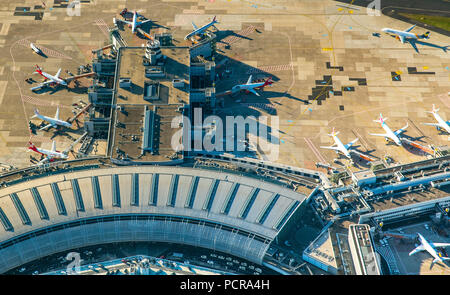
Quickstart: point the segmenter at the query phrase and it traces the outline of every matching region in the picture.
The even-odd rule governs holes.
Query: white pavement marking
[[[314,145],[311,141],[310,139],[305,137],[304,139],[307,144],[313,152],[319,161],[324,162],[322,163],[327,163],[326,159],[322,156],[320,152]]]
[[[105,22],[103,19],[98,19],[94,21],[98,27],[107,38],[109,38],[109,27]]]
[[[249,69],[246,73],[247,74],[252,74],[264,72],[269,72],[269,73],[278,71],[282,71],[289,70],[292,68],[292,64],[287,64],[283,65],[280,65],[264,66],[256,68]]]
[[[22,101],[35,105],[42,106],[57,106],[63,108],[72,108],[69,106],[61,105],[56,103],[53,101],[48,101],[25,95],[22,95]],[[1,84],[0,86],[1,88]]]
[[[0,105],[2,105],[4,96],[5,94],[8,81],[0,81]]]

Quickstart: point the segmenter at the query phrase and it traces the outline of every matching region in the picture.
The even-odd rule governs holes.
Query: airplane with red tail
[[[254,90],[257,89],[262,89],[267,86],[272,84],[273,82],[272,77],[270,77],[266,80],[262,82],[260,82],[252,83],[252,76],[251,74],[246,84],[242,84],[234,86],[231,90],[232,94],[234,94],[240,91],[246,91],[246,93],[252,92],[254,94],[258,96],[261,96]]]

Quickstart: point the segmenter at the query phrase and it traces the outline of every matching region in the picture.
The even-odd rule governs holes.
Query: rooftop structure
[[[79,275],[174,275],[230,275],[234,273],[225,272],[204,267],[191,265],[184,263],[176,262],[164,259],[142,255],[127,257],[108,261],[80,266]],[[68,270],[64,269],[65,270],[58,270],[46,273],[43,275],[66,275]]]
[[[153,163],[171,162],[172,160],[183,159],[171,147],[172,136],[182,127],[172,128],[171,123],[174,117],[182,115],[183,105],[189,101],[189,67],[190,57],[188,48],[182,47],[161,48],[159,41],[149,41],[146,47],[120,47],[117,55],[117,65],[113,93],[113,107],[111,111],[111,121],[108,144],[108,155],[117,161],[127,161]]]
[[[173,118],[181,115],[180,112],[181,107],[179,104],[171,105],[141,105],[119,104],[113,110],[111,131],[109,141],[110,147],[108,155],[118,163],[124,163],[126,161],[153,163],[172,162],[173,165],[183,159],[183,155],[172,149],[171,144],[173,135],[181,129],[181,125],[173,129],[171,124]]]
[[[147,57],[148,47],[121,47],[118,52],[116,73],[115,80],[115,103],[120,104],[142,104],[149,103],[144,98],[144,92],[147,91],[146,86],[155,85],[157,89],[158,96],[150,100],[152,104],[171,104],[183,102],[187,103],[189,96],[189,64],[190,60],[189,49],[185,47],[159,48],[160,53],[159,58],[153,62]],[[184,82],[182,87],[174,85],[174,80]]]
[[[135,166],[85,170],[39,177],[22,182],[17,182],[0,190],[0,220],[3,227],[0,231],[0,273],[46,255],[88,245],[126,241],[157,241],[192,245],[228,253],[260,264],[269,246],[304,201],[305,196],[282,186],[238,175],[199,169],[155,166]]]
[[[447,196],[446,185],[450,184],[450,171],[448,171],[449,160],[449,156],[442,156],[442,157],[376,170],[364,170],[356,172],[350,172],[350,176],[347,176],[345,181],[338,186],[331,187],[323,190],[323,194],[318,194],[314,201],[315,207],[323,217],[327,216],[326,211],[341,216],[359,214],[364,214],[371,211],[407,205],[412,202],[423,201],[427,201],[431,199],[439,199]],[[386,202],[387,198],[391,202]]]
[[[302,256],[304,260],[312,264],[329,273],[334,274],[338,274],[338,269],[333,248],[332,237],[331,237],[329,229],[326,229],[305,249]]]
[[[353,261],[354,268],[357,275],[381,275],[380,269],[379,260],[372,244],[372,241],[369,230],[371,228],[367,225],[356,224],[349,226],[349,230],[348,241]]]
[[[437,206],[444,208],[450,208],[450,197],[444,197],[446,198],[441,198],[424,202],[402,206],[377,212],[373,212],[365,214],[360,216],[359,223],[371,223],[375,226],[379,225],[381,221],[386,225],[395,222],[399,220],[405,220],[409,218],[415,218],[421,215],[433,213],[438,209]]]

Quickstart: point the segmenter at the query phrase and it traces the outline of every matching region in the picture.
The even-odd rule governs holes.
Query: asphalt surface
[[[399,15],[399,13],[408,13],[421,14],[435,16],[445,16],[450,18],[450,2],[441,0],[380,0],[380,5],[381,11],[384,15],[413,24],[417,24],[417,26],[448,36],[450,36],[450,32],[446,30],[422,23],[412,19]],[[356,6],[367,7],[373,0],[336,0],[334,1]]]

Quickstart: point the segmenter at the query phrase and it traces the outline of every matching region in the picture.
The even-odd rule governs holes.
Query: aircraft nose
[[[384,28],[380,31],[385,32],[387,31],[387,28]]]

